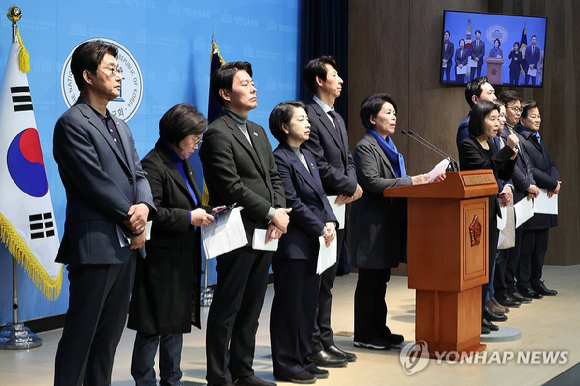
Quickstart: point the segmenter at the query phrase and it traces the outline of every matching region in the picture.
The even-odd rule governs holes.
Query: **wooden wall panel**
[[[572,0],[447,0],[432,1],[412,0],[351,0],[349,6],[349,83],[346,87],[349,97],[348,115],[349,143],[352,150],[364,132],[358,116],[362,99],[373,92],[389,92],[398,103],[398,128],[392,139],[404,156],[410,175],[428,171],[440,158],[399,133],[400,129],[410,129],[422,135],[452,156],[457,157],[455,137],[459,122],[468,114],[468,106],[464,99],[463,87],[440,86],[438,70],[442,33],[442,16],[445,9],[465,11],[548,16],[545,87],[537,89],[514,88],[526,99],[534,99],[539,103],[543,120],[541,131],[560,170],[563,186],[560,198],[560,226],[552,230],[546,264],[567,265],[580,264],[580,210],[579,155],[580,139],[576,127],[580,119],[580,109],[576,108],[576,101],[580,99],[580,45],[574,44],[574,20],[580,18],[580,2]],[[452,35],[451,40],[455,43],[460,37]],[[507,88],[498,86],[497,94]],[[396,271],[401,274],[406,271],[404,267]],[[528,39],[534,33],[528,30]]]

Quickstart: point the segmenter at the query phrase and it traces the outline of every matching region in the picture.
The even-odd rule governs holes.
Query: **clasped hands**
[[[267,229],[265,242],[266,244],[271,240],[275,239],[279,239],[282,235],[286,233],[289,222],[289,218],[288,213],[290,213],[292,209],[290,208],[279,208],[275,210],[274,218],[270,222]]]
[[[127,213],[128,219],[123,221],[123,223],[132,233],[138,235],[131,238],[130,249],[138,249],[143,246],[146,240],[146,234],[145,227],[147,222],[149,211],[149,207],[142,203],[131,205]]]

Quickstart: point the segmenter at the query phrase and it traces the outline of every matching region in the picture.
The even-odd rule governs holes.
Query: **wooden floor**
[[[406,375],[400,362],[398,350],[374,351],[354,348],[352,344],[353,296],[357,275],[353,274],[337,278],[334,291],[333,325],[335,332],[337,345],[358,355],[358,361],[340,369],[331,369],[329,379],[317,381],[320,386],[386,385],[391,384],[420,385],[521,385],[542,385],[580,362],[580,266],[567,267],[545,267],[544,276],[547,286],[560,292],[558,296],[534,301],[510,312],[508,323],[499,324],[521,329],[521,340],[508,343],[490,343],[487,348],[488,361],[493,355],[498,358],[509,352],[522,353],[537,351],[539,359],[548,352],[567,352],[565,364],[517,364],[515,359],[504,364],[495,362],[483,364],[453,363],[430,361],[425,369],[412,375]],[[39,386],[52,384],[54,354],[62,330],[40,333],[44,343],[42,347],[28,351],[16,351],[0,350],[0,385]],[[389,325],[394,332],[403,334],[409,342],[414,339],[414,291],[407,289],[406,277],[393,277],[388,289]],[[204,330],[197,330],[185,337],[182,363],[184,385],[205,384],[205,369]],[[254,366],[257,375],[273,381],[268,330],[270,306],[273,292],[271,285],[268,290],[257,339],[257,349]],[[129,370],[134,331],[126,330],[118,347],[113,377],[113,386],[127,386],[134,385]],[[204,309],[204,324],[208,309]]]

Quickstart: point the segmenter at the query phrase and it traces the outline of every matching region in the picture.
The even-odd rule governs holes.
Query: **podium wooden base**
[[[458,360],[475,352],[484,350],[486,345],[480,344],[481,324],[481,287],[476,287],[459,292],[416,290],[416,341],[426,341],[431,358],[440,358],[445,353],[445,359]]]

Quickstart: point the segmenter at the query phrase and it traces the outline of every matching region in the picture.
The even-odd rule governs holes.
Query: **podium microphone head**
[[[403,130],[401,130],[401,133],[405,135],[409,135],[409,133],[407,131]]]
[[[410,133],[408,134],[415,135],[417,134],[415,133],[409,129],[408,131]]]

